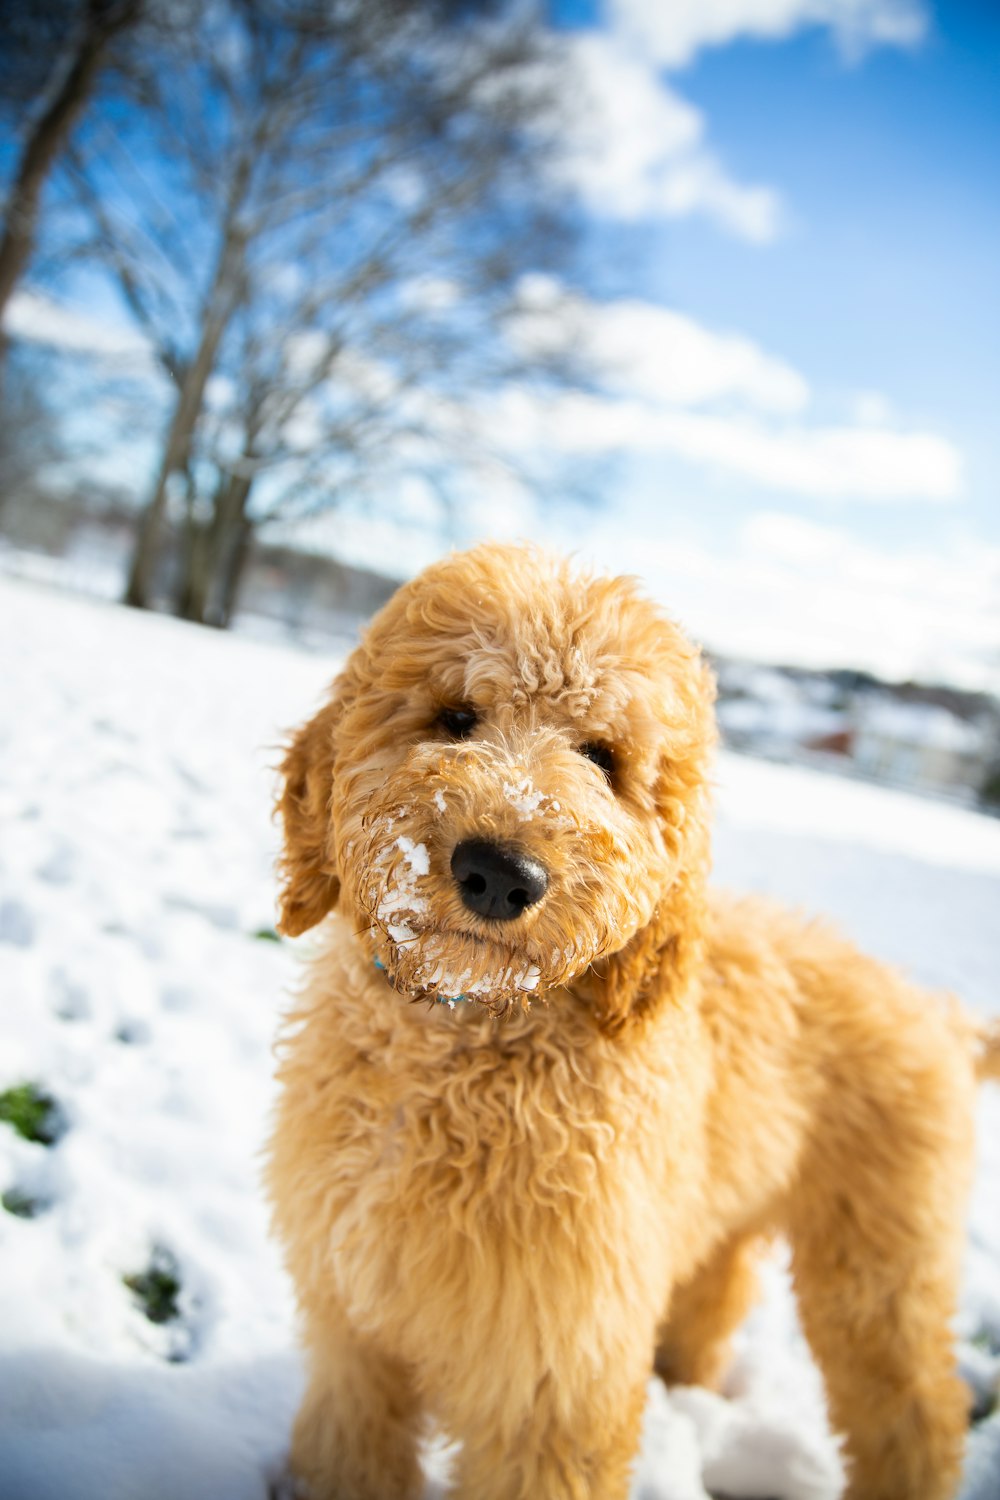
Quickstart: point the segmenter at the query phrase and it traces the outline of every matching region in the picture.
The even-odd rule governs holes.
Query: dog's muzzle
[[[516,846],[474,839],[462,841],[455,847],[451,861],[451,870],[465,907],[476,915],[498,921],[514,920],[542,899],[550,885],[548,871],[541,863]]]

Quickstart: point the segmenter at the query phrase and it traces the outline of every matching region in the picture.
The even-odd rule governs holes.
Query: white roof
[[[964,722],[944,707],[926,704],[881,701],[869,704],[865,709],[859,724],[860,732],[896,742],[976,754],[984,745],[985,731],[981,726]]]

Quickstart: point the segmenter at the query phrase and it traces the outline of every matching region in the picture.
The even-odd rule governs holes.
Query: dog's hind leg
[[[756,1264],[763,1243],[759,1236],[730,1240],[717,1249],[689,1281],[674,1289],[666,1322],[662,1326],[655,1357],[655,1371],[667,1384],[717,1386],[725,1372],[729,1357],[731,1336],[743,1320],[757,1296],[758,1286]]]
[[[832,1426],[844,1436],[848,1475],[847,1500],[949,1500],[957,1493],[969,1403],[968,1392],[957,1376],[952,1323],[955,1314],[967,1169],[964,1149],[959,1148],[960,1121],[945,1111],[935,1122],[933,1099],[926,1099],[924,1142],[897,1122],[856,1145],[851,1162],[824,1149],[821,1161],[806,1162],[801,1189],[795,1192],[791,1226],[794,1277],[802,1324],[825,1378]]]
[[[307,1357],[309,1384],[294,1426],[290,1459],[293,1476],[304,1483],[310,1500],[414,1500],[422,1492],[423,1478],[418,1456],[419,1409],[406,1370],[395,1361],[385,1358],[338,1317],[333,1327],[328,1316],[321,1322],[310,1320]]]

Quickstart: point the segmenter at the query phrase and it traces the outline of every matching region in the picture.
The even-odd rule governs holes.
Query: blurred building
[[[979,789],[984,784],[995,752],[995,727],[981,721],[966,722],[951,711],[935,704],[899,702],[887,697],[863,704],[854,734],[853,757],[859,769],[868,776],[895,784],[933,790],[961,788]]]
[[[718,716],[724,742],[733,749],[779,761],[794,761],[830,768],[907,789],[969,802],[1000,803],[1000,705],[985,695],[950,688],[884,683],[869,674],[844,671],[820,672],[724,660],[716,662],[719,691]]]

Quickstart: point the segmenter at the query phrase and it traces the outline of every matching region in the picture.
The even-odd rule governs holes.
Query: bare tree
[[[240,314],[222,365],[224,396],[200,424],[194,446],[195,468],[216,475],[209,505],[192,487],[187,491],[185,583],[179,610],[189,618],[227,624],[254,530],[274,522],[299,519],[336,506],[344,495],[389,507],[387,497],[417,475],[449,511],[462,476],[500,475],[511,467],[490,437],[475,400],[514,382],[566,380],[571,361],[524,356],[507,332],[521,310],[521,270],[554,255],[559,227],[542,218],[522,225],[516,252],[469,254],[462,214],[453,218],[439,191],[434,203],[438,234],[413,232],[410,215],[359,258],[283,291],[278,302],[267,299],[264,319],[255,300]],[[492,229],[502,240],[510,224]]]
[[[395,0],[262,5],[248,1],[205,11],[145,99],[157,139],[153,156],[118,127],[92,133],[75,160],[77,187],[95,225],[94,247],[110,267],[177,393],[156,477],[141,525],[127,591],[128,603],[148,604],[166,513],[173,499],[185,516],[186,547],[178,608],[192,618],[225,618],[253,524],[299,507],[332,503],[346,479],[408,461],[431,471],[450,442],[453,451],[472,440],[455,417],[460,397],[510,376],[526,363],[503,333],[524,272],[554,263],[565,241],[564,227],[538,186],[539,158],[556,106],[546,34],[528,8]]]
[[[40,476],[44,476],[64,455],[57,426],[47,406],[44,394],[47,372],[26,354],[18,353],[16,379],[10,380],[5,400],[0,406],[0,529],[4,528],[7,513],[12,504],[23,502]]]
[[[54,53],[56,59],[30,115],[6,200],[3,231],[0,237],[0,359],[4,348],[2,329],[4,310],[29,261],[34,246],[42,192],[53,167],[92,96],[101,70],[107,64],[114,42],[139,20],[144,0],[83,0],[75,5],[7,7],[16,13],[6,18],[3,78],[16,97],[24,91],[16,73],[21,70],[28,79],[37,79],[37,58]],[[55,32],[60,20],[66,27],[69,39],[56,46]]]

